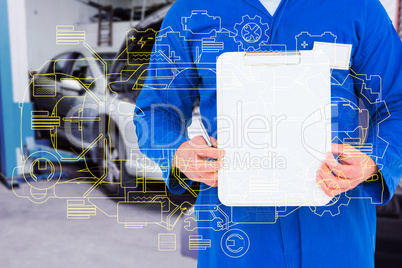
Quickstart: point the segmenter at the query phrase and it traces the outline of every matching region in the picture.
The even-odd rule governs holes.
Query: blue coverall
[[[208,121],[207,128],[210,135],[216,137],[216,59],[222,53],[231,51],[304,50],[312,49],[315,41],[348,44],[352,45],[350,70],[331,70],[331,98],[334,105],[332,124],[337,128],[333,142],[338,143],[359,138],[359,107],[365,106],[368,111],[370,121],[365,144],[372,146],[369,154],[381,169],[380,176],[340,195],[328,207],[246,208],[232,208],[223,206],[219,201],[216,188],[210,188],[202,183],[196,204],[219,207],[229,218],[230,223],[219,230],[204,227],[197,230],[203,239],[211,239],[211,247],[199,251],[198,267],[374,267],[376,220],[375,204],[386,204],[393,195],[402,173],[402,47],[401,42],[379,0],[282,0],[274,16],[270,15],[258,0],[177,0],[166,16],[154,48],[146,81],[136,103],[136,113],[143,115],[134,117],[139,144],[142,152],[159,164],[164,173],[164,178],[170,190],[175,193],[183,193],[192,181],[186,180],[182,183],[171,175],[171,162],[177,148],[188,139],[183,131],[190,121],[194,102],[199,95],[201,115]],[[200,220],[209,220],[210,213],[199,212]],[[225,240],[231,233],[240,235],[231,236],[231,240]]]

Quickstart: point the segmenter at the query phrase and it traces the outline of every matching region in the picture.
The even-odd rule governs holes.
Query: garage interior
[[[160,176],[157,172],[144,171],[140,178],[130,176],[130,162],[138,154],[138,149],[127,150],[120,138],[118,123],[111,123],[114,115],[127,125],[133,115],[133,96],[117,81],[113,91],[119,93],[122,99],[116,104],[113,98],[102,101],[118,114],[94,114],[89,109],[84,117],[82,105],[88,107],[92,104],[75,83],[63,84],[65,100],[78,99],[77,103],[65,102],[66,107],[77,107],[65,113],[64,119],[57,119],[45,105],[56,105],[52,100],[59,101],[55,85],[60,77],[55,68],[63,68],[79,79],[83,85],[101,80],[102,72],[109,68],[126,68],[115,60],[123,55],[127,39],[137,33],[131,29],[142,27],[141,33],[150,34],[149,29],[160,22],[174,0],[0,0],[0,30],[2,38],[0,56],[0,148],[1,154],[0,173],[0,266],[9,268],[20,267],[118,267],[122,266],[143,267],[196,267],[197,248],[200,244],[208,246],[208,242],[197,235],[192,206],[195,201],[197,184],[180,196],[169,193],[163,181],[154,178]],[[376,267],[402,267],[402,190],[400,186],[390,203],[384,207],[378,207]],[[402,22],[401,1],[381,0],[396,28],[402,37]],[[117,131],[104,136],[104,145],[99,143],[100,139],[90,131],[82,131],[90,127],[104,133],[103,121]],[[69,131],[65,137],[55,135],[56,129]],[[97,53],[101,54],[105,64],[99,69]],[[96,63],[84,63],[83,58],[91,58]],[[105,185],[99,182],[99,177],[109,179]],[[58,112],[64,107],[59,103]],[[105,154],[110,161],[103,161]],[[112,159],[114,151],[118,158]],[[55,74],[47,73],[50,68]],[[128,126],[126,136],[131,132]],[[94,147],[94,142],[101,144]],[[122,180],[124,176],[131,179]]]

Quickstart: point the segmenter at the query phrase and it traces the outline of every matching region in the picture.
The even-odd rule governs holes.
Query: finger
[[[323,178],[320,173],[318,176],[320,177],[327,188],[330,191],[336,195],[343,192],[353,189],[359,184],[359,181],[353,180],[355,181],[340,179],[334,176],[331,179]]]
[[[374,161],[368,155],[357,150],[353,153],[351,152],[346,155],[342,155],[341,160],[341,166],[345,168],[340,170],[344,173],[344,176],[351,180],[364,180],[367,178],[367,174],[372,174],[377,172],[376,165]],[[339,166],[337,169],[339,170]],[[335,173],[336,169],[334,172]]]
[[[332,153],[337,155],[341,154],[344,150],[344,146],[345,145],[341,144],[332,143],[331,146],[331,151]]]
[[[196,171],[203,172],[214,172],[220,169],[223,165],[223,160],[209,161],[201,160],[197,160],[194,166],[194,170]]]
[[[319,175],[317,177],[317,183],[327,196],[328,196],[332,198],[334,197],[333,192],[333,191],[337,189],[332,189],[329,187],[328,186],[325,182],[323,178]]]
[[[368,168],[373,167],[378,165],[374,162],[374,161],[369,155],[365,155],[362,161],[361,162],[361,166],[365,168],[368,167]]]
[[[346,180],[350,179],[354,179],[354,171],[353,173],[354,166],[344,165],[340,165],[336,168],[330,168],[331,173],[335,174],[335,177],[341,179]]]
[[[334,197],[346,191],[347,190],[341,189],[334,189],[332,190],[331,191],[331,197]]]
[[[217,172],[209,172],[207,173],[199,173],[198,178],[199,176],[199,181],[204,183],[212,187],[217,187],[218,185],[218,179]]]
[[[213,137],[210,137],[210,139],[212,143],[213,147],[217,148],[218,146],[217,140]]]
[[[340,164],[334,156],[333,153],[329,152],[326,153],[326,158],[324,160],[325,163],[330,167],[334,168],[338,166],[339,164],[340,166]]]
[[[344,163],[345,163],[345,160],[350,156],[345,155],[345,150],[347,146],[347,144],[338,144],[332,143],[331,146],[331,152],[327,152],[326,157],[328,159],[329,159],[327,163],[328,164],[332,167],[336,167],[339,163],[339,162]],[[333,155],[338,155],[337,159],[334,158]],[[330,156],[331,153],[332,156]],[[332,163],[332,164],[330,163],[331,161]]]
[[[199,155],[199,156],[212,158],[216,159],[218,158],[222,158],[225,154],[225,150],[221,149],[213,148],[214,147],[210,147],[206,148],[196,149],[195,153]]]
[[[353,175],[351,171],[353,170],[353,166],[349,165],[344,165],[340,163],[334,158],[332,153],[327,153],[327,156],[325,160],[324,159],[325,166],[323,169],[324,174],[325,173],[330,173],[332,172],[337,176],[344,179],[349,178]]]
[[[326,186],[327,189],[332,192],[337,190],[341,189],[338,184],[334,181],[330,179],[326,179],[322,177],[321,177]]]
[[[347,165],[352,165],[356,162],[355,160],[360,156],[356,155],[351,155],[344,153],[340,155],[339,156],[338,158],[340,163],[344,165],[346,164]]]
[[[366,158],[360,158],[355,161],[350,160],[351,164],[339,164],[334,167],[333,164],[331,167],[332,161],[324,161],[329,167],[332,172],[340,179],[351,181],[358,180],[364,178],[367,167],[364,165],[365,159]]]
[[[336,177],[332,174],[331,170],[328,165],[324,162],[320,167],[320,169],[316,172],[321,174],[323,178],[332,179],[330,178]]]
[[[344,144],[343,146],[343,150],[339,155],[338,160],[339,158],[340,163],[345,164],[352,164],[361,158],[366,156],[367,155],[354,147],[348,144]]]
[[[331,171],[333,171],[333,169],[331,169],[324,163],[321,167],[317,174],[321,176],[324,180],[328,186],[329,188],[338,189],[338,188],[343,189],[349,189],[351,188],[351,184],[349,180],[343,176],[342,172],[341,171],[339,175],[334,176]]]
[[[332,198],[341,193],[345,191],[344,189],[339,188],[337,184],[328,180],[324,179],[323,180],[321,176],[322,182],[322,186],[324,187],[321,187],[326,194],[330,197]]]
[[[206,141],[205,140],[202,136],[197,136],[188,141],[189,145],[194,148],[198,148],[200,149],[205,148],[209,148]]]
[[[321,177],[327,188],[332,190],[337,189],[339,189],[339,186],[331,179],[327,179],[322,176]]]
[[[352,165],[359,163],[367,156],[366,154],[361,152],[357,150],[356,150],[352,152],[350,151],[344,151],[342,155],[339,156],[339,160],[341,164],[345,164]]]

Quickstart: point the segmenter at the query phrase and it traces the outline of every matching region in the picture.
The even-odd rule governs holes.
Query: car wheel
[[[119,142],[118,134],[112,133],[110,138],[106,140],[108,140],[107,147],[105,151],[104,156],[101,162],[99,173],[104,175],[102,186],[103,184],[104,188],[108,193],[113,194],[121,195],[122,190],[124,194],[124,190],[122,187],[122,182],[123,174],[122,169],[124,169],[124,165],[120,159],[124,159],[125,153],[124,148],[120,148],[123,146],[119,146],[120,140]]]
[[[104,193],[111,197],[125,197],[125,188],[129,188],[131,189],[136,188],[136,178],[128,174],[125,165],[126,153],[126,149],[123,142],[121,141],[121,137],[117,128],[111,127],[109,128],[110,132],[108,135],[106,130],[101,132],[105,135],[105,139],[103,139],[104,145],[97,146],[93,159],[96,165],[96,177],[102,178],[102,182],[99,186]],[[113,125],[113,122],[109,123]]]

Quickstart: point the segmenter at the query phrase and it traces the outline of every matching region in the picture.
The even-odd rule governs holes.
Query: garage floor
[[[99,268],[116,267],[175,267],[182,266],[187,268],[196,267],[196,252],[188,250],[188,235],[195,235],[184,231],[182,217],[171,231],[154,224],[150,224],[142,228],[125,228],[124,224],[118,223],[116,215],[117,201],[112,199],[106,198],[102,192],[95,193],[101,198],[90,199],[98,208],[96,214],[87,219],[67,219],[67,202],[74,196],[80,196],[87,191],[88,185],[84,179],[82,183],[68,183],[68,180],[61,181],[57,194],[58,198],[51,198],[40,205],[20,196],[25,196],[31,191],[31,187],[25,182],[13,192],[0,183],[0,267],[14,268],[27,267],[38,267],[45,268],[49,267],[68,268],[95,267]],[[376,259],[376,267],[400,267],[401,262],[399,253],[402,245],[399,236],[394,236],[400,232],[400,216],[389,218],[380,215],[378,223]],[[176,248],[171,251],[160,251],[158,245],[172,250],[171,244],[159,245],[157,237],[162,234],[167,234],[176,238]],[[141,206],[130,205],[123,210],[128,211],[128,215],[141,215]],[[160,210],[153,210],[147,217],[154,219],[160,218]],[[186,196],[177,196],[171,199],[177,203],[189,200]],[[394,199],[401,195],[402,191],[398,189]]]
[[[117,222],[116,218],[107,216],[98,210],[96,215],[87,220],[79,219],[67,219],[66,199],[50,199],[42,204],[36,204],[27,199],[19,197],[0,183],[0,266],[10,268],[19,267],[57,267],[61,268],[82,267],[175,267],[179,265],[185,267],[196,267],[196,259],[182,256],[180,252],[182,244],[180,234],[182,225],[179,223],[171,232],[157,225],[150,225],[140,229],[127,228]],[[171,252],[159,252],[158,247],[158,236],[162,233],[176,233],[176,250]],[[104,198],[102,207],[115,207],[117,202]],[[80,192],[85,185],[76,184],[68,190],[72,193]],[[29,189],[29,185],[23,184],[15,191],[21,194]]]

